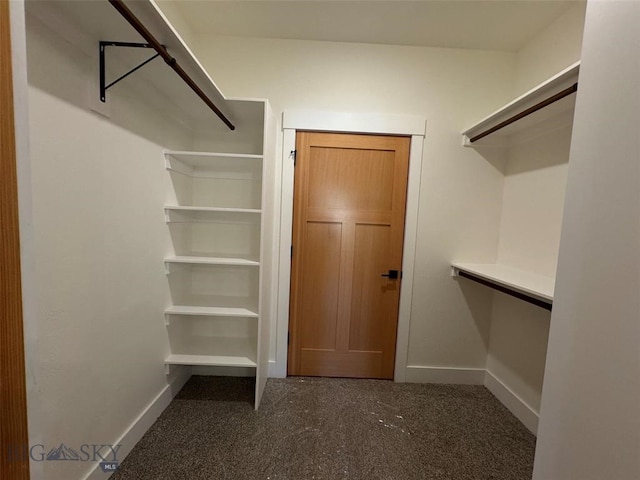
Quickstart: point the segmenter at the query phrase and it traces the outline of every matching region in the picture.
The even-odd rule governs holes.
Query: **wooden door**
[[[27,417],[21,287],[20,254],[18,219],[18,202],[13,95],[9,9],[9,2],[0,1],[0,478],[18,480],[29,478],[27,423]]]
[[[401,271],[410,139],[404,137],[298,132],[295,171],[292,267],[288,369],[290,375],[375,378],[393,379],[401,273],[395,280],[390,270]]]

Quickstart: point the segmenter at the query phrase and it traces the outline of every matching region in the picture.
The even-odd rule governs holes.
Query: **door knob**
[[[388,273],[383,274],[380,276],[384,277],[388,277],[390,279],[398,279],[399,277],[399,271],[397,270],[389,270]]]

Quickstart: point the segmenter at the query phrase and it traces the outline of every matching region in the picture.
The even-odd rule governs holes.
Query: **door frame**
[[[423,150],[423,145],[426,134],[426,118],[421,116],[352,113],[305,110],[290,110],[283,113],[283,122],[282,161],[277,163],[276,182],[276,189],[281,195],[280,213],[279,258],[277,270],[277,308],[275,337],[276,357],[270,372],[271,377],[287,377],[287,362],[290,292],[293,213],[294,159],[292,153],[296,147],[296,134],[297,130],[345,133],[410,136],[409,172],[405,218],[405,232],[403,250],[403,279],[401,283],[395,360],[394,381],[403,383],[406,379],[406,375],[415,257]]]

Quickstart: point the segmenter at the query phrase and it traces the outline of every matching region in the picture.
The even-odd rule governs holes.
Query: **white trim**
[[[497,379],[491,372],[487,371],[485,373],[484,386],[517,418],[535,435],[537,435],[539,415],[536,411],[508,387],[498,379]]]
[[[483,385],[485,380],[485,368],[466,368],[444,367],[433,367],[412,365],[406,367],[406,375],[405,373],[406,382],[413,383],[461,384],[466,385]]]
[[[276,360],[269,360],[269,364],[268,375],[269,378],[286,378],[286,370],[283,371],[280,364],[278,364]]]
[[[117,454],[118,462],[121,464],[126,457],[167,407],[191,376],[190,368],[183,368],[174,376],[172,380],[149,404],[124,432],[113,444],[116,445],[122,445]],[[104,480],[110,476],[104,473],[97,463],[92,470],[84,477],[84,480]]]
[[[283,129],[346,132],[376,134],[426,136],[426,121],[425,117],[406,115],[371,114],[360,113],[333,112],[310,110],[290,110],[283,113]]]
[[[411,140],[405,218],[405,231],[403,251],[403,277],[400,290],[399,317],[397,329],[397,336],[394,381],[399,382],[406,382],[406,368],[408,360],[409,335],[414,276],[415,258],[417,239],[418,216],[420,193],[420,188],[424,137],[418,136],[412,136]]]
[[[402,382],[406,381],[405,376],[409,338],[409,334],[418,216],[419,196],[423,146],[426,129],[426,121],[424,117],[412,116],[342,113],[304,110],[285,111],[283,120],[282,175],[275,190],[281,192],[279,263],[278,299],[276,325],[276,363],[269,366],[270,376],[285,377],[287,370],[287,342],[289,322],[289,299],[291,266],[290,249],[292,237],[294,165],[290,154],[296,147],[296,130],[306,130],[397,135],[412,135],[411,144],[403,258],[403,278],[401,286],[396,352],[395,381]]]
[[[291,259],[290,252],[292,235],[293,215],[293,187],[294,167],[293,160],[290,156],[290,152],[295,149],[295,130],[285,129],[283,133],[282,163],[281,168],[282,175],[280,179],[281,205],[280,218],[279,255],[277,295],[276,340],[276,359],[275,368],[270,369],[278,377],[284,378],[287,374],[287,354],[289,315],[289,300],[291,273]]]

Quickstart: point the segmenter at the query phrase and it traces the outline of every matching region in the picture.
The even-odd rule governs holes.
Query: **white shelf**
[[[258,214],[262,213],[260,209],[233,208],[221,207],[208,207],[186,206],[165,206],[165,211],[168,212],[172,211],[187,212],[200,212],[223,213],[237,213]]]
[[[172,315],[201,316],[224,317],[258,318],[258,313],[245,308],[235,307],[213,307],[191,306],[171,306],[165,310],[165,314]]]
[[[466,272],[472,275],[517,292],[551,303],[553,299],[555,284],[555,278],[540,275],[499,264],[451,263],[455,276],[458,271]]]
[[[191,177],[227,179],[261,182],[263,155],[196,152],[176,151],[165,151],[167,170]]]
[[[256,362],[248,357],[236,356],[205,355],[172,354],[165,361],[165,365],[181,365],[204,366],[246,367],[257,367]]]
[[[255,353],[256,349],[256,339],[243,337],[190,337],[184,340],[178,351],[172,353],[165,361],[166,364],[197,365],[243,367],[256,367],[256,361]]]
[[[580,62],[576,63],[484,118],[463,132],[463,145],[468,146],[503,146],[509,144],[509,140],[522,141],[555,130],[560,127],[568,124],[572,121],[576,95],[572,94],[525,117],[471,144],[470,139],[550,97],[577,83],[579,74]]]
[[[214,257],[202,256],[177,256],[165,258],[165,263],[191,264],[210,265],[220,265],[243,266],[259,266],[260,263],[257,261],[241,258]]]
[[[167,223],[259,223],[262,211],[259,209],[212,207],[178,206],[165,206],[165,219]]]
[[[57,30],[67,41],[93,55],[97,55],[98,41],[107,40],[126,42],[147,43],[108,2],[59,1],[52,0],[44,2],[26,2],[27,10],[48,25],[55,25]],[[225,133],[230,131],[216,115],[159,57],[146,65],[121,84],[117,84],[107,92],[107,100],[127,85],[175,117],[194,127],[204,124],[213,131]],[[252,112],[248,115],[242,102],[227,101],[221,91],[153,0],[127,1],[127,6],[159,42],[164,45],[178,64],[213,102],[237,127],[260,120]],[[151,52],[138,52],[139,49],[108,48],[107,59],[107,81],[113,80],[118,75],[131,69],[140,63]]]
[[[165,156],[170,156],[192,167],[206,167],[214,163],[222,161],[235,161],[242,160],[261,161],[264,155],[229,153],[207,152],[177,151],[167,150],[165,152]]]

